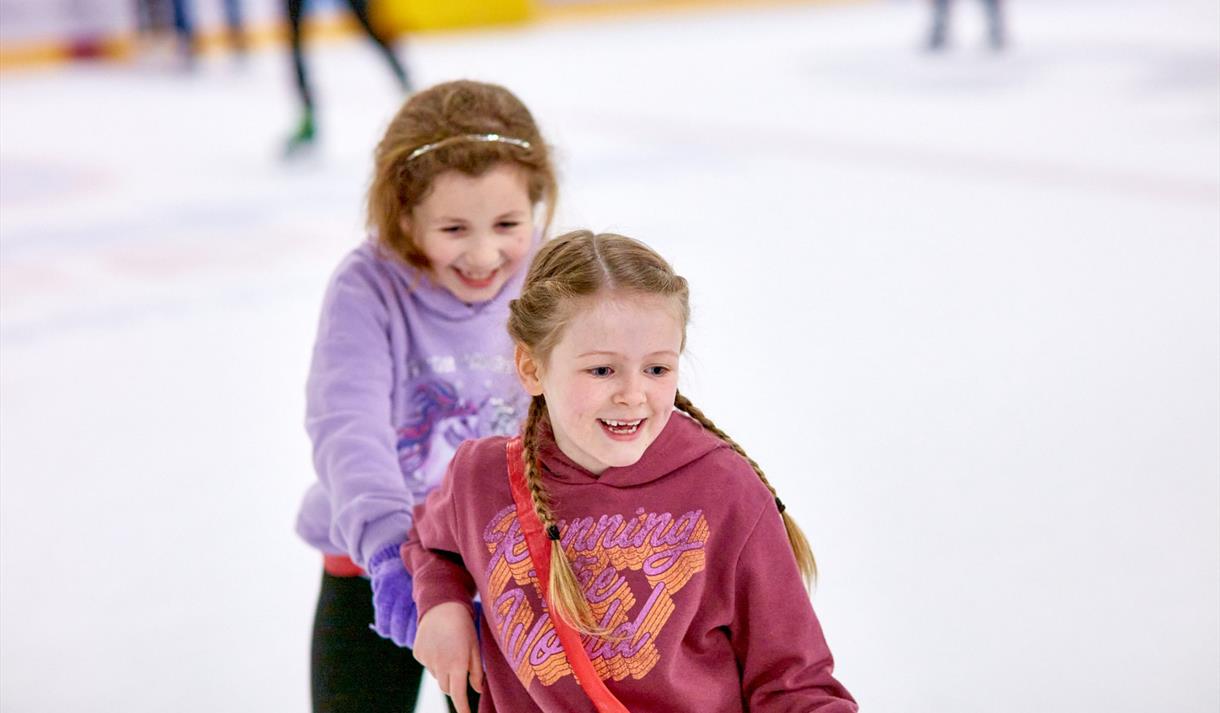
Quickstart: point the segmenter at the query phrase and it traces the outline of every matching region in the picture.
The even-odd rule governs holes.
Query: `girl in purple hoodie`
[[[375,169],[368,197],[368,221],[373,237],[346,256],[332,278],[324,299],[307,385],[307,427],[318,481],[305,493],[296,531],[323,555],[323,574],[312,636],[312,692],[314,711],[411,711],[415,705],[422,669],[407,649],[416,621],[410,578],[398,553],[413,525],[412,509],[438,484],[455,449],[466,439],[517,432],[529,402],[514,373],[511,341],[505,332],[509,301],[519,293],[525,266],[536,246],[535,217],[548,224],[556,199],[556,183],[547,147],[530,112],[511,92],[494,85],[460,80],[435,86],[411,97],[392,120],[375,152]]]
[[[676,389],[689,312],[687,283],[655,252],[630,238],[581,231],[556,238],[539,249],[509,316],[516,374],[532,399],[519,437],[496,436],[469,441],[459,448],[441,485],[416,512],[416,526],[402,554],[413,574],[420,620],[414,653],[453,698],[458,712],[467,710],[467,682],[482,693],[479,711],[534,712],[855,713],[857,703],[833,676],[833,661],[805,587],[817,570],[808,544],[756,462]],[[472,596],[480,594],[484,615],[473,618]]]

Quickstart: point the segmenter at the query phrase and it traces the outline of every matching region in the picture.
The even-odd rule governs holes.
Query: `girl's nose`
[[[616,401],[624,405],[633,406],[645,403],[646,399],[643,377],[639,374],[628,373],[621,383],[621,387],[618,392]]]
[[[500,263],[500,255],[498,247],[494,241],[485,237],[481,236],[475,238],[466,255],[466,261],[469,267],[474,269],[489,270],[497,268]]]

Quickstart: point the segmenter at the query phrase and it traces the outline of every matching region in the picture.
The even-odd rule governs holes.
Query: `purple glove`
[[[413,647],[418,627],[418,612],[412,596],[412,580],[400,556],[401,543],[386,546],[379,550],[369,559],[367,568],[372,584],[375,621],[372,627],[381,637],[390,639],[400,647]]]

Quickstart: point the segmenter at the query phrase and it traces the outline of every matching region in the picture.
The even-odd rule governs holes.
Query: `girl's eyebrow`
[[[622,354],[610,351],[600,351],[596,350],[580,354],[575,358],[581,358],[589,356],[600,356],[602,355],[616,357]],[[646,354],[645,358],[661,356],[670,356],[675,358],[679,357],[678,353],[672,350],[663,350]]]
[[[467,222],[466,218],[454,216],[439,216],[435,218],[435,222]],[[518,217],[525,214],[525,211],[515,209],[498,215],[496,218],[498,220],[506,218]]]

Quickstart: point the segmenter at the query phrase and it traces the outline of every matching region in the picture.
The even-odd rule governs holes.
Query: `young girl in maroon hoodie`
[[[657,253],[630,238],[580,231],[544,244],[529,269],[521,295],[510,304],[509,332],[514,341],[517,375],[533,399],[521,436],[469,440],[457,450],[442,485],[417,509],[415,530],[401,552],[414,577],[414,594],[421,617],[414,652],[463,712],[467,683],[482,692],[479,711],[718,712],[810,711],[844,713],[858,710],[853,698],[832,675],[833,662],[805,586],[816,570],[808,545],[756,463],[676,389],[689,309],[687,284]],[[471,600],[477,591],[484,606],[477,635]]]

